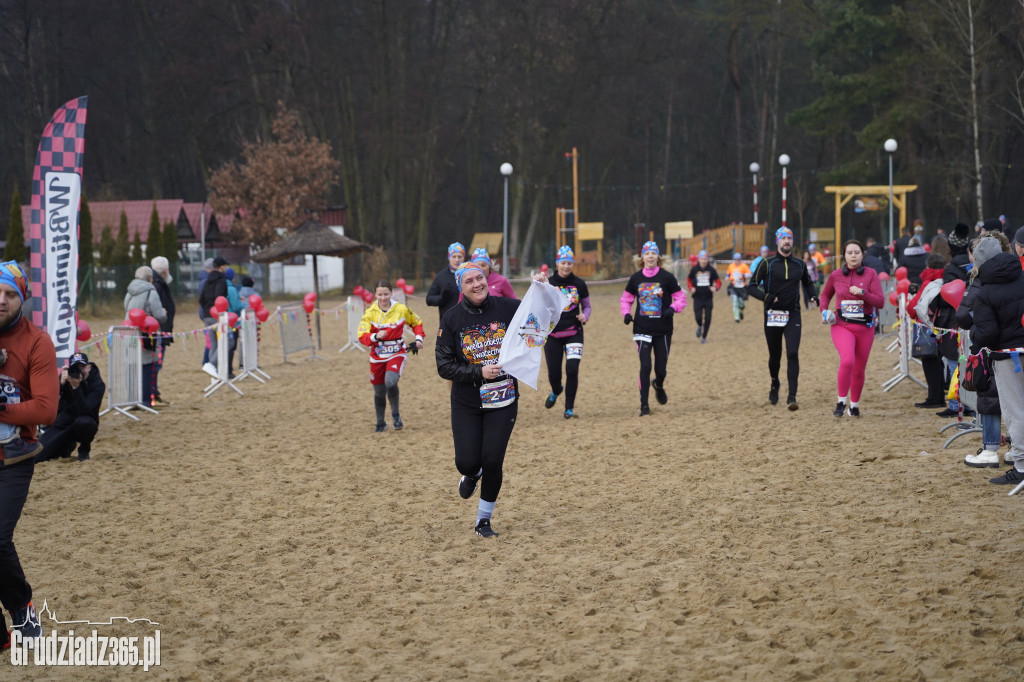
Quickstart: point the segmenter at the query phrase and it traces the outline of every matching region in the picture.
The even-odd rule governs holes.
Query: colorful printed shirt
[[[568,301],[557,324],[551,334],[557,338],[572,336],[578,333],[582,327],[582,323],[577,319],[577,315],[581,313],[589,320],[591,309],[589,298],[589,291],[585,282],[573,273],[565,278],[555,274],[548,277],[548,282],[557,288],[567,297]]]
[[[672,313],[668,313],[667,309],[671,307],[673,313],[680,312],[686,305],[686,295],[673,275],[662,268],[649,269],[645,268],[630,277],[620,301],[620,308],[625,315],[631,311],[633,302],[636,302],[633,327],[634,334],[657,336],[671,333],[673,329]]]

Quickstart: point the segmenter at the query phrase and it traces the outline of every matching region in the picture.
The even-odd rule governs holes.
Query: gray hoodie
[[[136,308],[144,310],[147,315],[154,317],[157,321],[163,323],[166,319],[166,314],[154,285],[149,281],[134,279],[128,285],[124,303],[125,314],[127,315],[129,310]],[[155,352],[142,348],[142,364],[150,364],[155,361]]]

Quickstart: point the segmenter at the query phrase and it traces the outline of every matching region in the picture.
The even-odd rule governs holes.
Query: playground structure
[[[835,194],[835,245],[842,245],[842,222],[841,209],[856,196],[875,199],[884,198],[887,202],[891,191],[889,185],[874,185],[870,186],[825,186],[825,192]],[[895,233],[889,236],[893,238],[898,237],[907,223],[906,197],[909,192],[916,191],[918,185],[892,185],[891,190],[893,206],[899,209],[899,221],[893,229]]]
[[[760,248],[765,242],[765,226],[757,224],[734,224],[711,229],[691,237],[666,238],[667,244],[671,247],[673,256],[678,259],[688,259],[691,255],[695,256],[702,250],[706,250],[712,258],[721,257],[728,259],[732,253],[739,253],[744,256],[751,256],[758,253]]]

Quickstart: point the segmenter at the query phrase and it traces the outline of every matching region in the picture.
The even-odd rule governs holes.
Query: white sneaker
[[[981,468],[987,467],[996,468],[1000,467],[1000,459],[997,451],[981,449],[974,455],[967,455],[964,459],[964,464],[970,467]]]
[[[214,378],[218,378],[218,371],[216,367],[211,363],[207,362],[202,366],[202,370]]]

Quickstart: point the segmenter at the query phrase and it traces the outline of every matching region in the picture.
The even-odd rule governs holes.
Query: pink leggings
[[[839,321],[831,327],[831,336],[840,358],[840,362],[837,377],[837,395],[841,397],[849,396],[851,402],[859,402],[865,381],[865,370],[874,338],[874,328],[859,324]]]

